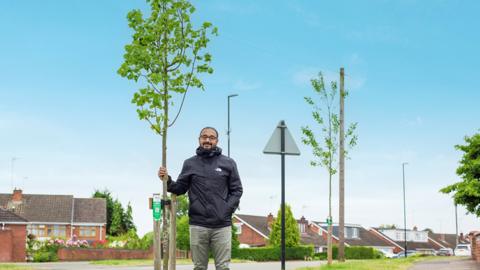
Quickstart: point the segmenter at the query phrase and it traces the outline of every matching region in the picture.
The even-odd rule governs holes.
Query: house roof
[[[12,194],[0,194],[0,206],[8,210],[25,219],[29,222],[54,223],[71,223],[73,218],[73,223],[97,223],[106,224],[106,201],[103,199],[79,199],[75,198],[71,195],[55,195],[33,194],[22,194],[22,198],[21,202],[12,201]]]
[[[24,223],[28,221],[12,212],[5,209],[0,208],[0,223],[4,222],[9,223]]]
[[[268,218],[264,216],[245,215],[241,214],[235,214],[237,217],[247,223],[256,230],[268,237],[270,233],[267,222],[268,222]],[[300,240],[302,244],[312,244],[315,246],[326,246],[327,242],[318,234],[314,232],[306,226],[306,232],[300,234]],[[299,222],[299,220],[296,221]]]
[[[105,199],[101,198],[74,198],[74,223],[106,223],[106,203]]]
[[[457,238],[456,234],[447,234],[433,233],[429,233],[429,238],[437,242],[441,245],[445,247],[454,249],[456,246],[456,238]],[[469,243],[465,241],[461,241],[459,238],[459,244],[466,244]]]
[[[346,224],[346,229],[351,227],[359,229],[359,237],[351,239],[345,238],[346,245],[354,246],[358,246],[381,247],[391,247],[395,245],[378,236],[359,225],[352,225]],[[333,224],[332,233],[335,238],[339,238],[339,226]],[[326,231],[328,231],[328,226],[320,226]]]
[[[424,249],[432,249],[437,250],[443,247],[432,241],[429,237],[428,242],[419,242],[407,241],[407,249],[409,250]],[[393,242],[399,247],[403,250],[404,250],[405,242],[403,241],[396,241],[390,238],[379,230],[378,228],[371,228],[377,233],[386,239],[387,239]]]
[[[308,245],[311,244],[318,247],[327,246],[327,241],[322,237],[318,234],[307,228],[305,233],[301,233],[301,243],[304,244]]]
[[[254,228],[256,230],[263,234],[264,236],[268,237],[270,233],[267,222],[267,217],[263,216],[246,215],[240,214],[235,214],[235,216],[236,216],[244,221]]]

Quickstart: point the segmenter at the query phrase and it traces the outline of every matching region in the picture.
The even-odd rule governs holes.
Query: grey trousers
[[[229,266],[231,259],[231,226],[227,227],[215,229],[207,228],[199,226],[190,225],[190,246],[192,253],[192,258],[194,266],[194,270],[206,270],[208,267],[208,262],[209,250],[211,250],[213,254],[216,270],[230,270]]]

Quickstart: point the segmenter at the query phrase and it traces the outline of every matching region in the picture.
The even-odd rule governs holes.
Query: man
[[[195,270],[207,270],[209,250],[213,252],[216,270],[228,270],[231,257],[231,223],[232,215],[238,206],[243,190],[235,161],[221,154],[221,148],[217,147],[218,139],[218,131],[211,127],[206,127],[201,130],[199,138],[199,146],[196,151],[196,155],[184,161],[183,168],[175,183],[168,174],[167,169],[163,167],[159,168],[158,176],[163,180],[168,177],[168,191],[178,195],[185,194],[188,190],[189,202],[190,246]]]

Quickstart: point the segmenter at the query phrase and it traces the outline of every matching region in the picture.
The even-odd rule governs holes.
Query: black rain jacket
[[[182,170],[176,181],[172,181],[170,175],[167,183],[169,192],[179,195],[185,194],[188,190],[189,200],[189,224],[201,226],[209,228],[219,228],[231,226],[232,215],[238,206],[243,190],[236,164],[234,160],[221,154],[221,148],[217,147],[211,150],[206,150],[200,147],[196,151],[197,155],[185,160],[183,166]]]

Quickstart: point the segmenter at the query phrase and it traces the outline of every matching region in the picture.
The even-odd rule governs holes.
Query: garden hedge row
[[[232,254],[233,258],[255,261],[279,261],[281,258],[281,251],[280,247],[260,247],[256,248],[245,248],[239,249]],[[286,260],[302,260],[306,257],[313,257],[314,253],[314,246],[300,246],[296,247],[286,247]]]

